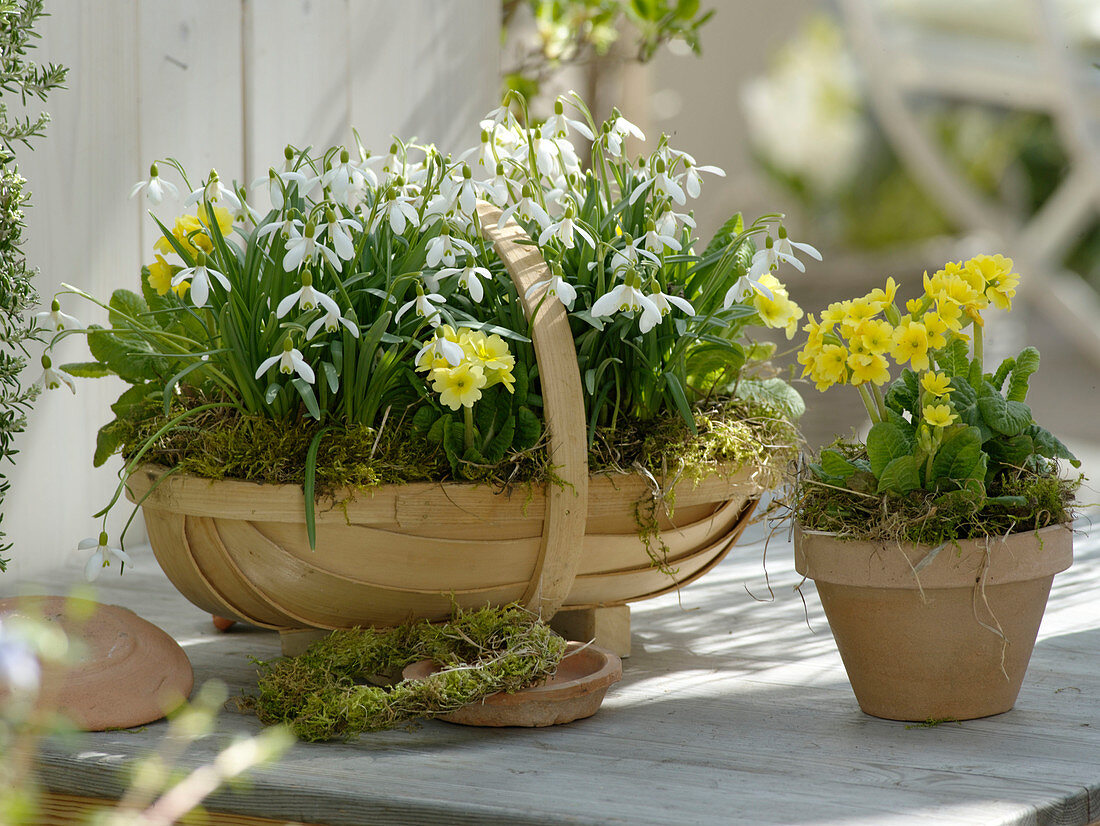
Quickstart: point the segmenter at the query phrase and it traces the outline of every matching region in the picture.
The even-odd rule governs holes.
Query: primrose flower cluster
[[[1012,260],[999,255],[980,255],[963,262],[951,262],[923,280],[924,293],[899,308],[894,279],[862,297],[828,305],[819,322],[812,314],[804,328],[809,336],[797,358],[820,391],[839,383],[856,386],[873,423],[865,444],[867,460],[846,456],[834,449],[823,450],[820,464],[810,465],[814,475],[832,485],[859,489],[868,473],[874,478],[877,492],[905,493],[914,490],[961,493],[982,503],[989,488],[1009,473],[1051,474],[1058,459],[1080,464],[1058,439],[1034,422],[1026,400],[1030,377],[1039,366],[1039,352],[1031,347],[986,373],[984,361],[984,311],[991,307],[1009,311],[1019,282]],[[903,370],[885,394],[879,389],[891,379],[890,359]],[[1016,504],[1008,496],[1001,504]]]
[[[457,331],[447,324],[436,328],[434,336],[416,355],[416,371],[427,372],[434,391],[439,393],[441,403],[455,412],[462,407],[471,408],[482,396],[482,390],[500,384],[510,392],[514,392],[514,376],[515,358],[510,352],[507,344],[498,334],[487,335],[483,332],[460,327]]]

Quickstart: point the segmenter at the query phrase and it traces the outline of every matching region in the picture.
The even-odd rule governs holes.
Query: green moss
[[[415,720],[445,714],[501,691],[516,692],[537,682],[554,672],[564,653],[566,642],[531,614],[516,605],[457,613],[448,623],[434,624],[421,620],[390,629],[360,629],[335,632],[296,658],[263,664],[258,684],[259,695],[244,702],[265,724],[286,723],[300,739],[314,741],[352,737],[358,734],[403,726]],[[443,670],[421,681],[402,681],[386,688],[369,683],[380,675],[397,676],[406,665],[427,658],[446,666]]]
[[[1072,521],[1075,495],[1081,481],[1062,478],[1052,466],[1049,473],[1039,474],[1022,469],[998,475],[987,487],[985,500],[974,492],[965,490],[943,493],[915,490],[903,495],[862,492],[834,487],[813,479],[808,471],[801,475],[794,486],[794,501],[789,503],[804,528],[832,532],[841,536],[876,541],[905,541],[935,546],[942,543],[1044,528],[1050,525]],[[832,447],[852,458],[866,458],[856,446],[840,443]],[[1023,504],[1006,504],[990,500],[999,497],[1022,497]]]

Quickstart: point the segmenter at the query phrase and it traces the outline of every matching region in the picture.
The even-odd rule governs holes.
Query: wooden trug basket
[[[464,483],[419,483],[385,487],[317,503],[315,551],[308,548],[302,487],[171,475],[153,489],[166,470],[150,464],[139,469],[128,480],[128,497],[142,505],[150,540],[157,560],[177,589],[195,605],[213,614],[284,632],[284,649],[299,630],[395,625],[414,617],[443,619],[457,606],[464,608],[519,602],[548,619],[560,610],[573,636],[594,636],[617,653],[629,654],[629,619],[625,603],[673,591],[707,572],[721,560],[741,535],[762,491],[756,466],[678,486],[674,519],[660,513],[658,523],[674,578],[654,565],[638,532],[637,505],[653,495],[652,484],[638,475],[589,476],[581,381],[566,310],[558,301],[544,301],[532,323],[532,337],[539,369],[551,461],[562,481],[542,490],[495,493],[489,486]],[[482,202],[478,208],[482,230],[504,263],[530,318],[539,298],[526,299],[529,286],[550,276],[541,254],[514,220],[498,229],[499,210]]]

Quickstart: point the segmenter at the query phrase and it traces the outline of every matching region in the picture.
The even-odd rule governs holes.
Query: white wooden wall
[[[63,280],[105,297],[118,286],[135,288],[141,264],[151,262],[156,230],[143,199],[127,200],[131,185],[146,175],[150,161],[171,154],[197,177],[215,166],[223,178],[250,181],[281,160],[284,144],[326,146],[350,141],[353,125],[374,151],[386,151],[392,134],[432,141],[445,150],[458,149],[477,141],[477,119],[498,101],[499,0],[49,0],[36,58],[70,66],[68,89],[56,92],[47,104],[53,118],[46,139],[22,157],[22,170],[31,185],[34,208],[28,212],[28,260],[42,270],[36,285],[46,303]],[[15,545],[5,582],[46,579],[58,566],[81,566],[87,554],[74,552],[77,541],[100,531],[91,515],[109,499],[120,463],[96,470],[91,465],[96,429],[110,418],[109,406],[123,386],[115,380],[82,380],[75,398],[65,390],[43,394],[33,410],[5,506],[4,526]],[[88,359],[82,340],[69,340],[54,362]],[[63,308],[85,321],[105,321],[104,315],[69,300]],[[176,207],[165,202],[157,211],[163,221],[176,215]],[[128,514],[120,507],[111,527],[112,538]],[[128,536],[128,545],[142,539],[140,521]],[[40,374],[36,352],[30,378]],[[156,564],[148,555],[139,564]]]

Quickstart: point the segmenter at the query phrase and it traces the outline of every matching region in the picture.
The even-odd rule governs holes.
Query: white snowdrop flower
[[[144,189],[148,201],[154,205],[159,205],[166,195],[173,197],[178,197],[179,191],[175,184],[164,180],[159,176],[157,164],[153,163],[150,168],[150,176],[148,180],[140,181],[133,186],[130,195],[131,199]]]
[[[774,300],[774,294],[770,288],[759,280],[759,274],[754,275],[751,271],[740,277],[726,292],[723,302],[723,309],[727,309],[735,303],[744,302],[752,297],[758,291],[770,300]]]
[[[425,262],[428,267],[433,268],[439,267],[441,263],[445,267],[454,267],[456,262],[456,255],[461,252],[471,256],[476,255],[476,250],[470,243],[460,238],[455,238],[450,235],[450,230],[445,223],[440,234],[428,242],[426,249]]]
[[[710,165],[704,165],[698,166],[688,160],[685,171],[679,176],[679,180],[683,182],[683,187],[689,197],[694,199],[698,198],[701,192],[701,177],[699,173],[704,172],[716,175],[720,177],[725,177],[725,172],[721,168]]]
[[[351,229],[362,233],[362,224],[354,218],[338,218],[334,210],[326,209],[324,223],[318,225],[318,229],[326,233],[337,256],[346,261],[351,260],[356,255],[351,235]]]
[[[203,200],[213,202],[223,199],[234,209],[240,208],[240,200],[234,191],[221,183],[216,170],[212,169],[204,186],[192,191],[184,202],[185,207]]]
[[[486,181],[481,182],[480,187],[487,200],[499,207],[504,207],[511,198],[511,183],[506,174],[502,163],[497,163],[494,176]]]
[[[354,189],[365,189],[366,183],[362,171],[357,164],[352,163],[350,153],[346,148],[341,148],[339,162],[321,176],[321,184],[331,190],[335,198],[341,203],[347,203],[349,192]]]
[[[337,272],[341,271],[342,264],[338,255],[331,249],[316,240],[316,226],[313,221],[309,221],[305,226],[303,234],[292,237],[286,243],[286,250],[283,261],[284,271],[291,272],[302,266],[312,264],[320,254]]]
[[[688,214],[677,213],[671,210],[666,210],[655,222],[657,231],[659,236],[672,237],[678,237],[680,233],[680,223],[693,228],[697,225],[694,219]]]
[[[647,230],[640,241],[645,249],[653,253],[663,253],[666,247],[678,252],[683,248],[679,240],[672,235],[662,233],[655,222],[651,218],[647,223]],[[672,225],[675,226],[675,218]]]
[[[308,383],[315,383],[315,374],[311,367],[305,361],[301,352],[293,346],[292,340],[288,336],[284,341],[282,352],[272,356],[262,362],[256,372],[255,377],[258,381],[272,366],[278,364],[280,372],[287,375],[296,374]]]
[[[332,298],[323,292],[319,292],[312,287],[312,274],[307,271],[302,273],[302,285],[298,290],[282,299],[276,309],[276,318],[283,318],[296,304],[302,312],[307,312],[319,307],[330,313],[340,314],[339,307]]]
[[[805,272],[805,266],[795,257],[795,250],[799,251],[819,261],[823,260],[822,255],[816,248],[807,243],[795,242],[790,240],[784,227],[780,226],[778,232],[778,239],[774,245],[774,256],[777,261],[785,261],[801,272]]]
[[[538,291],[545,290],[546,296],[557,298],[567,309],[571,311],[577,296],[575,288],[565,280],[559,267],[555,265],[554,273],[550,278],[537,282],[529,287],[525,294],[525,298],[529,298]]]
[[[312,339],[319,332],[322,327],[328,332],[337,331],[340,324],[344,325],[355,338],[359,338],[360,332],[358,326],[348,319],[342,316],[337,306],[334,303],[330,305],[320,305],[325,308],[325,313],[314,321],[306,331],[307,339]]]
[[[616,248],[612,252],[610,260],[610,266],[613,274],[617,275],[625,271],[633,270],[639,265],[641,255],[659,264],[659,258],[651,252],[641,247],[641,240],[634,241],[629,234],[622,234],[626,245],[622,250]]]
[[[652,188],[669,198],[679,205],[686,204],[686,197],[683,189],[672,176],[668,174],[668,169],[663,159],[656,158],[654,172],[652,177],[633,190],[628,201],[632,206],[646,191]]]
[[[673,307],[678,309],[690,316],[694,316],[695,312],[691,303],[682,297],[665,294],[655,280],[650,283],[650,292],[647,296],[660,312],[662,316],[667,316]]]
[[[437,327],[433,336],[417,353],[414,359],[414,364],[421,365],[428,356],[428,363],[437,359],[442,359],[452,366],[456,366],[461,363],[464,358],[464,352],[460,344],[448,339],[442,327]]]
[[[446,175],[440,185],[440,193],[451,205],[457,205],[460,210],[467,214],[472,214],[476,208],[477,190],[477,185],[472,178],[472,172],[465,162],[462,166],[460,176]]]
[[[522,191],[522,197],[514,204],[504,209],[498,222],[498,227],[502,227],[511,217],[516,216],[528,223],[536,223],[542,231],[553,223],[549,215],[539,202],[532,196],[530,186],[525,184]]]
[[[408,310],[415,308],[416,316],[425,318],[433,327],[440,325],[440,314],[439,307],[444,305],[445,299],[442,295],[433,292],[425,294],[418,283],[417,288],[417,296],[412,300],[405,303],[397,312],[394,320],[398,322]]]
[[[272,222],[264,225],[257,230],[257,238],[262,238],[274,233],[279,232],[284,241],[288,241],[301,235],[301,230],[304,226],[303,222],[298,218],[297,210],[290,210],[282,222]]]
[[[304,195],[308,190],[308,180],[305,175],[292,171],[277,172],[274,168],[270,168],[267,177],[257,178],[252,184],[252,188],[255,189],[266,186],[269,198],[273,208],[281,211],[285,205],[285,192],[289,190],[292,184],[297,184],[299,194]]]
[[[397,235],[402,235],[408,226],[418,227],[420,223],[420,218],[411,198],[405,195],[400,195],[391,189],[389,198],[382,203],[378,209],[377,221],[387,220],[392,231]]]
[[[184,269],[175,274],[171,282],[171,286],[175,287],[186,281],[190,283],[190,295],[195,306],[202,307],[206,305],[210,290],[209,280],[212,275],[221,285],[227,293],[231,291],[231,285],[224,274],[207,266],[207,259],[204,253],[200,251],[195,255],[195,266]]]
[[[480,303],[484,296],[484,289],[481,283],[480,278],[492,279],[490,271],[486,267],[476,266],[475,261],[469,260],[463,268],[448,267],[439,271],[439,277],[443,278],[455,275],[459,276],[459,285],[465,289],[474,301]]]
[[[80,328],[82,325],[78,319],[61,311],[60,304],[56,298],[52,301],[50,310],[37,313],[35,317],[39,324],[52,331],[59,331],[69,328]]]
[[[556,100],[554,113],[545,122],[542,127],[543,133],[554,139],[568,137],[570,127],[590,141],[594,140],[594,136],[590,128],[582,122],[566,117],[564,113],[564,101],[560,97]]]
[[[41,358],[41,363],[43,368],[43,372],[36,384],[47,390],[59,389],[63,384],[67,386],[74,395],[76,392],[75,384],[72,378],[65,373],[53,369],[51,359],[44,353]]]
[[[627,273],[624,282],[616,286],[606,294],[597,299],[592,306],[590,313],[594,317],[610,316],[620,312],[640,312],[639,325],[641,332],[646,333],[662,320],[661,311],[640,289],[640,280],[635,273]]]
[[[545,246],[551,238],[556,238],[566,249],[571,249],[575,246],[574,235],[578,235],[592,247],[596,246],[594,239],[585,229],[574,220],[572,205],[566,208],[565,215],[558,221],[551,223],[542,230],[538,240],[539,246]]]
[[[106,532],[101,532],[97,538],[90,537],[83,540],[78,544],[78,550],[95,549],[85,566],[85,577],[90,582],[98,578],[103,569],[109,566],[113,560],[120,564],[120,574],[125,565],[134,566],[130,557],[123,549],[109,545],[109,539]]]

